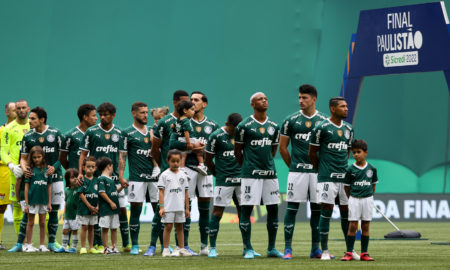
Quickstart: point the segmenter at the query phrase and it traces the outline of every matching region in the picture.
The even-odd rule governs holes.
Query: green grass
[[[431,245],[431,242],[448,242],[450,238],[450,227],[448,223],[442,222],[426,222],[414,223],[410,222],[396,224],[402,229],[419,231],[426,240],[420,241],[400,241],[372,240],[369,245],[369,253],[377,261],[373,262],[342,262],[338,260],[327,261],[313,260],[309,259],[310,245],[309,223],[296,223],[293,247],[295,257],[290,261],[263,257],[252,260],[244,260],[241,255],[242,249],[241,237],[237,224],[221,224],[217,245],[219,257],[215,259],[204,257],[180,258],[163,258],[159,255],[155,257],[133,256],[126,254],[116,256],[92,255],[37,253],[9,253],[5,251],[0,251],[0,266],[4,269],[67,269],[139,269],[143,268],[162,269],[174,268],[189,269],[246,269],[250,268],[259,269],[322,269],[328,267],[335,269],[426,269],[450,269],[450,246]],[[342,239],[342,234],[339,222],[332,222],[330,236],[329,249],[339,259],[345,251],[345,243],[335,239]],[[256,251],[265,254],[267,242],[267,234],[264,222],[252,225],[252,243]],[[371,226],[371,238],[383,238],[384,234],[388,233],[394,230],[387,222],[373,222]],[[5,225],[3,232],[3,243],[9,248],[15,243],[16,237],[12,225]],[[140,244],[144,252],[148,244],[151,224],[147,223],[141,226]],[[199,247],[199,237],[198,226],[195,222],[192,226],[189,242],[192,248],[198,251]],[[281,252],[284,248],[284,238],[281,223],[278,233],[277,247]],[[34,245],[37,246],[38,233],[35,227]],[[356,250],[360,251],[360,242],[356,241],[355,246]],[[59,242],[61,229],[58,233]]]

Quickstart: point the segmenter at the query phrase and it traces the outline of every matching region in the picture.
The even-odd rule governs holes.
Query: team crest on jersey
[[[345,133],[344,135],[346,139],[349,139],[350,137],[350,131],[347,129],[346,128]]]
[[[367,177],[371,178],[373,176],[373,172],[370,168],[369,171],[368,169],[366,173]]]
[[[265,128],[264,127],[260,127],[259,130],[261,134],[264,134],[265,132]]]
[[[105,139],[108,140],[112,137],[111,136],[110,134],[105,134]]]
[[[269,134],[269,135],[273,135],[275,132],[275,128],[271,126],[269,126],[267,130]]]
[[[144,137],[144,141],[147,145],[149,141],[149,138],[148,137]]]
[[[317,126],[322,122],[319,120],[315,122],[315,126]]]
[[[311,121],[306,121],[305,124],[306,127],[309,128],[311,127],[312,123]]]
[[[43,143],[45,140],[45,138],[43,137],[39,137],[38,139],[40,143]]]
[[[118,142],[119,140],[119,135],[117,134],[113,134],[112,137],[112,141],[114,142]]]
[[[341,130],[337,130],[337,135],[340,137],[342,137],[343,133],[343,131]]]
[[[211,126],[208,125],[204,127],[204,130],[206,134],[210,134],[212,131],[212,130]]]
[[[98,188],[97,184],[94,185],[94,190],[97,190]]]
[[[55,136],[51,134],[47,136],[47,141],[50,142],[54,142],[55,138]]]
[[[201,126],[196,126],[195,130],[196,130],[197,133],[200,133],[202,129]]]
[[[179,181],[179,182],[181,185],[184,184],[184,180],[185,182],[184,178],[180,178]]]

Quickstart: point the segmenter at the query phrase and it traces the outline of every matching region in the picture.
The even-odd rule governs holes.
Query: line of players
[[[208,103],[206,95],[200,92],[188,93],[179,89],[173,96],[174,111],[164,117],[153,127],[153,140],[147,128],[148,108],[145,103],[138,102],[132,105],[133,124],[123,132],[114,126],[115,108],[111,103],[103,103],[97,109],[91,105],[82,105],[77,113],[81,123],[64,136],[46,124],[46,117],[32,110],[29,119],[31,131],[26,134],[23,139],[20,164],[26,170],[27,145],[42,145],[46,153],[46,158],[55,170],[53,177],[55,186],[52,193],[52,209],[57,209],[63,198],[61,191],[62,183],[61,168],[80,168],[79,180],[82,181],[82,164],[88,154],[96,157],[109,156],[113,162],[114,177],[118,185],[128,188],[128,199],[131,205],[130,227],[131,247],[128,238],[128,222],[124,208],[124,193],[120,196],[121,213],[120,226],[123,248],[131,250],[130,254],[139,254],[138,236],[139,232],[139,218],[146,195],[149,194],[155,213],[159,213],[156,182],[159,172],[168,169],[166,160],[171,133],[180,115],[176,109],[179,104],[190,99],[194,105],[195,113],[191,121],[193,136],[206,147],[205,165],[209,168],[207,176],[197,172],[198,161],[195,155],[204,148],[192,149],[192,154],[188,155],[184,171],[189,177],[189,199],[197,196],[200,216],[199,223],[201,246],[199,254],[217,258],[216,241],[220,222],[224,209],[234,199],[240,219],[239,224],[244,245],[243,258],[252,258],[260,256],[251,246],[251,227],[250,218],[254,205],[264,204],[267,208],[267,228],[269,236],[267,255],[273,257],[292,258],[292,241],[296,215],[300,203],[310,200],[311,214],[311,258],[331,259],[327,246],[330,218],[336,197],[340,200],[341,223],[345,237],[348,230],[348,201],[343,184],[346,178],[347,162],[353,135],[352,126],[342,120],[347,116],[347,104],[343,98],[330,99],[331,118],[327,118],[315,109],[317,91],[312,85],[304,85],[299,88],[299,101],[301,110],[288,116],[280,127],[267,117],[268,100],[264,93],[257,92],[249,99],[255,113],[243,120],[239,114],[231,114],[223,128],[203,115]],[[288,207],[285,216],[285,255],[275,249],[276,235],[278,227],[278,207],[280,196],[274,160],[279,143],[281,157],[289,167],[287,190]],[[156,243],[163,230],[160,216],[155,214],[153,219],[151,241],[145,256],[154,256],[156,249]],[[54,250],[57,225],[52,211],[49,216],[49,248]],[[183,224],[185,249],[193,255],[199,255],[189,248],[190,218]],[[18,171],[17,164],[11,161],[6,163],[14,175]],[[128,182],[123,176],[127,157],[130,171]],[[23,240],[20,232],[18,243],[11,251],[19,251]],[[2,135],[2,161],[5,148],[3,142],[12,140]],[[214,208],[209,219],[210,200],[214,196]],[[376,170],[372,167],[372,172],[369,180],[376,182]],[[18,109],[27,102],[23,100],[16,103]],[[213,174],[216,178],[216,186],[213,193]],[[351,259],[358,259],[358,255],[353,251]],[[26,125],[25,120],[18,117],[18,122]],[[98,111],[101,123],[96,125]],[[288,149],[289,142],[292,149],[291,154]],[[96,245],[102,245],[99,238]],[[208,233],[210,245],[208,249]],[[320,241],[323,251],[319,248]],[[55,158],[60,151],[59,158]]]

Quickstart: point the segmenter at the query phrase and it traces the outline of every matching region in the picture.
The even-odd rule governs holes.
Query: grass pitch
[[[250,269],[321,269],[325,268],[340,269],[431,269],[450,269],[450,245],[431,245],[431,242],[448,242],[450,238],[450,227],[448,223],[442,222],[424,222],[416,223],[408,222],[396,224],[402,229],[419,231],[426,240],[417,241],[405,240],[371,240],[369,246],[369,254],[377,261],[371,262],[362,262],[358,261],[346,262],[338,261],[345,251],[345,243],[341,240],[343,237],[339,222],[332,222],[330,232],[330,239],[329,246],[330,252],[336,256],[335,260],[327,261],[313,260],[309,258],[310,246],[310,236],[309,223],[296,223],[293,245],[293,258],[290,262],[279,259],[262,257],[251,260],[244,260],[242,256],[242,245],[240,233],[237,224],[221,224],[217,245],[219,257],[214,259],[203,257],[196,257],[162,258],[159,254],[160,250],[159,243],[157,248],[158,256],[152,257],[132,256],[128,254],[114,255],[93,255],[38,253],[9,253],[5,251],[0,251],[0,264],[3,269],[90,269],[140,269],[144,268],[161,269]],[[252,224],[252,243],[256,251],[264,255],[267,247],[267,235],[265,223]],[[384,235],[394,230],[387,222],[373,222],[371,226],[371,239],[382,239]],[[16,242],[16,236],[12,225],[5,225],[3,232],[3,242],[8,249]],[[151,223],[141,224],[140,242],[141,248],[144,253],[149,243]],[[198,224],[193,222],[189,239],[190,246],[195,250],[199,251],[199,239]],[[279,225],[277,247],[280,251],[284,251],[283,223]],[[34,246],[38,246],[38,233],[36,226],[34,236]],[[358,253],[360,249],[360,241],[356,241],[355,248]],[[61,227],[58,231],[58,241],[61,242]],[[174,243],[173,232],[171,242]]]

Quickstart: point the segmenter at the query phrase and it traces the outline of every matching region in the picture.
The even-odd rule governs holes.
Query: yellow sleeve
[[[9,154],[9,130],[4,127],[6,126],[1,126],[0,129],[1,136],[0,139],[1,143],[0,148],[0,163],[5,165],[9,163],[11,160]]]

